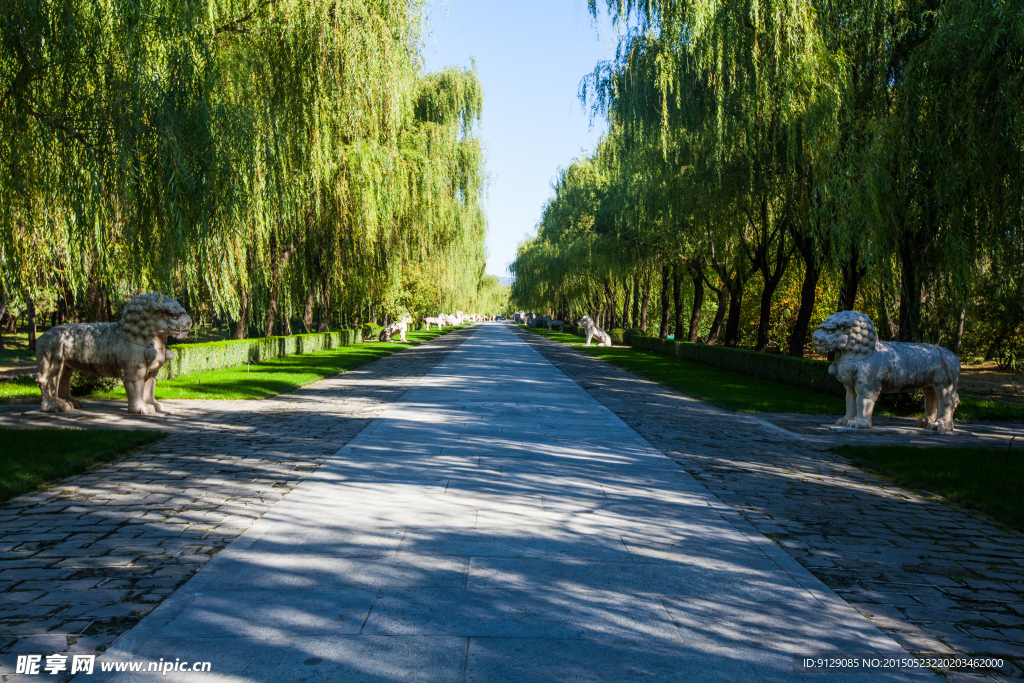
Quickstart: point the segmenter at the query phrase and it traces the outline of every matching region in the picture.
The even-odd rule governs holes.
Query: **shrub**
[[[623,330],[623,343],[628,345],[633,337],[640,337],[645,336],[644,332],[641,328],[637,327],[633,327]]]
[[[611,337],[613,345],[622,345],[626,343],[624,340],[624,335],[625,331],[621,328],[613,328],[609,333]]]
[[[361,328],[362,334],[362,339],[365,341],[376,341],[378,338],[383,326],[370,322],[363,324]]]
[[[112,390],[122,386],[122,381],[118,378],[101,377],[87,373],[77,371],[73,373],[70,384],[70,391],[73,397],[83,397],[95,392],[103,392]]]
[[[312,353],[356,344],[362,341],[362,330],[342,330],[342,331],[278,337],[231,340],[199,344],[183,344],[171,346],[176,356],[164,365],[159,374],[159,379],[169,379],[180,375],[203,371],[220,369],[296,354]]]
[[[721,346],[715,346],[648,337],[631,337],[630,345],[637,349],[701,363],[742,373],[766,380],[784,383],[824,393],[845,397],[845,387],[828,372],[830,362],[758,352]]]

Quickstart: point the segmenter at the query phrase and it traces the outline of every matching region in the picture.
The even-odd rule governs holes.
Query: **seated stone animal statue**
[[[586,338],[586,345],[590,346],[592,338],[598,340],[598,346],[610,347],[613,343],[610,335],[598,327],[592,318],[588,316],[585,316],[578,321],[578,326],[585,328]]]
[[[406,332],[409,324],[403,320],[399,320],[389,324],[381,330],[379,337],[379,342],[394,342],[393,336],[398,335],[401,343],[407,343],[406,336]]]
[[[425,317],[423,321],[425,326],[425,329],[429,331],[432,324],[436,326],[440,330],[443,325],[445,321],[439,315],[434,317]]]
[[[134,297],[124,308],[121,320],[116,323],[90,323],[55,326],[39,337],[36,349],[38,370],[37,383],[42,391],[42,412],[69,412],[82,406],[70,396],[71,373],[76,370],[104,377],[121,378],[126,391],[130,413],[149,414],[166,411],[154,398],[156,375],[165,362],[175,357],[173,351],[167,347],[167,337],[186,338],[193,322],[178,302],[156,292]]]
[[[549,332],[553,330],[554,327],[558,327],[560,332],[564,332],[564,321],[557,319],[547,320],[547,327]]]
[[[945,433],[952,433],[954,412],[959,402],[957,388],[961,365],[958,357],[945,348],[930,344],[879,341],[870,317],[855,311],[844,311],[829,316],[813,334],[813,343],[820,353],[835,352],[835,360],[828,371],[846,386],[846,414],[835,425],[863,429],[871,428],[873,410],[880,394],[906,392],[921,389],[925,398],[925,416],[917,421],[917,426]]]

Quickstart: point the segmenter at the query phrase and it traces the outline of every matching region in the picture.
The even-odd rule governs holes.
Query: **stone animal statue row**
[[[120,322],[70,324],[53,327],[38,338],[36,349],[38,372],[36,381],[42,393],[42,412],[70,412],[82,405],[70,396],[70,382],[73,371],[121,379],[126,391],[130,413],[149,414],[166,410],[155,398],[156,376],[166,361],[175,358],[167,343],[168,337],[187,338],[193,321],[176,300],[158,293],[138,295],[125,305]],[[873,411],[880,394],[922,390],[925,397],[925,414],[916,425],[943,433],[952,433],[954,412],[959,402],[957,387],[961,368],[959,358],[947,349],[929,344],[879,341],[870,317],[855,311],[845,311],[829,316],[813,334],[813,342],[819,353],[835,353],[834,360],[828,371],[846,387],[846,413],[836,424],[844,428],[871,429]],[[577,324],[584,329],[588,347],[596,339],[599,346],[612,346],[611,336],[599,328],[591,317],[585,315]],[[381,331],[380,341],[392,341],[396,334],[402,342],[412,317],[404,316]],[[455,316],[441,315],[423,320],[429,325],[454,325],[474,317],[458,312]],[[530,322],[541,320],[550,329],[564,327],[562,321],[531,315]],[[515,320],[527,320],[522,312],[515,313]]]
[[[193,322],[178,302],[157,292],[137,296],[126,304],[120,322],[71,324],[52,327],[38,338],[36,348],[38,373],[36,380],[42,393],[42,412],[70,412],[82,405],[70,396],[70,382],[73,371],[122,379],[127,396],[129,412],[137,414],[164,412],[164,408],[155,398],[156,375],[167,360],[174,358],[174,352],[166,346],[168,337],[186,338]]]
[[[456,311],[455,315],[441,313],[436,316],[425,317],[423,321],[425,329],[429,330],[431,325],[435,326],[439,329],[445,326],[456,326],[461,325],[467,322],[480,322],[486,320],[493,320],[493,317],[489,317],[478,314],[467,314],[461,311]]]
[[[871,318],[857,311],[844,311],[828,316],[813,335],[812,340],[819,353],[835,353],[835,359],[828,371],[846,387],[846,414],[835,425],[857,429],[871,429],[873,410],[880,394],[922,390],[925,400],[925,416],[917,420],[917,426],[944,433],[952,433],[954,412],[959,402],[957,388],[961,366],[959,358],[947,349],[933,344],[879,341]]]

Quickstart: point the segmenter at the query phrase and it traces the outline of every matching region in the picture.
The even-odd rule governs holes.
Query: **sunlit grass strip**
[[[45,429],[0,429],[0,502],[37,489],[55,480],[81,473],[93,464],[109,461],[126,452],[161,439],[165,436],[162,432],[147,431]]]
[[[40,391],[34,380],[26,378],[20,378],[16,380],[0,382],[0,401],[15,399],[19,400],[32,399],[40,400]]]
[[[914,490],[938,494],[955,503],[982,512],[1011,527],[1024,531],[1024,449],[988,448],[953,448],[898,446],[844,446],[834,449],[837,453],[850,459],[854,465],[876,472],[899,486]]]

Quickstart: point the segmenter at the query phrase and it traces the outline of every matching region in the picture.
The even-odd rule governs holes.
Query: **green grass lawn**
[[[51,481],[80,473],[96,463],[109,461],[124,453],[163,438],[165,434],[150,431],[82,430],[60,429],[0,429],[0,503],[27,492],[35,490]]]
[[[639,351],[632,348],[584,346],[586,340],[571,334],[533,330],[544,336],[568,344],[578,346],[582,351],[688,395],[728,410],[744,412],[778,412],[824,414],[845,413],[845,401],[840,398],[783,384],[759,380],[751,376],[703,364]]]
[[[16,381],[8,381],[0,382],[0,402],[10,399],[40,399],[40,391],[33,379],[20,379]]]
[[[835,449],[837,453],[850,459],[856,466],[873,471],[900,486],[914,490],[936,493],[960,505],[983,512],[1005,524],[1024,531],[1024,449],[1013,449],[1007,463],[1007,450],[1003,448],[952,448],[897,446],[842,446]]]
[[[317,353],[294,355],[250,365],[182,375],[169,380],[157,380],[156,396],[159,400],[170,399],[263,399],[278,395],[354,368],[440,336],[443,331],[407,331],[408,343],[365,343]],[[33,381],[0,382],[0,402],[9,399],[28,399],[39,400],[41,393]],[[114,390],[92,394],[89,398],[125,399],[124,388],[119,386]],[[445,328],[449,333],[453,328]]]
[[[641,376],[660,382],[682,393],[732,411],[753,412],[845,415],[845,398],[804,389],[785,384],[757,379],[748,375],[718,368],[705,364],[648,353],[629,348],[584,346],[586,340],[570,333],[550,332],[533,328],[532,331],[559,342],[577,346],[582,350]],[[1024,406],[1010,404],[963,396],[955,415],[956,422],[970,422],[978,420],[1024,421]],[[881,404],[875,411],[875,415],[919,415],[923,413],[923,406],[915,411],[897,411]]]

